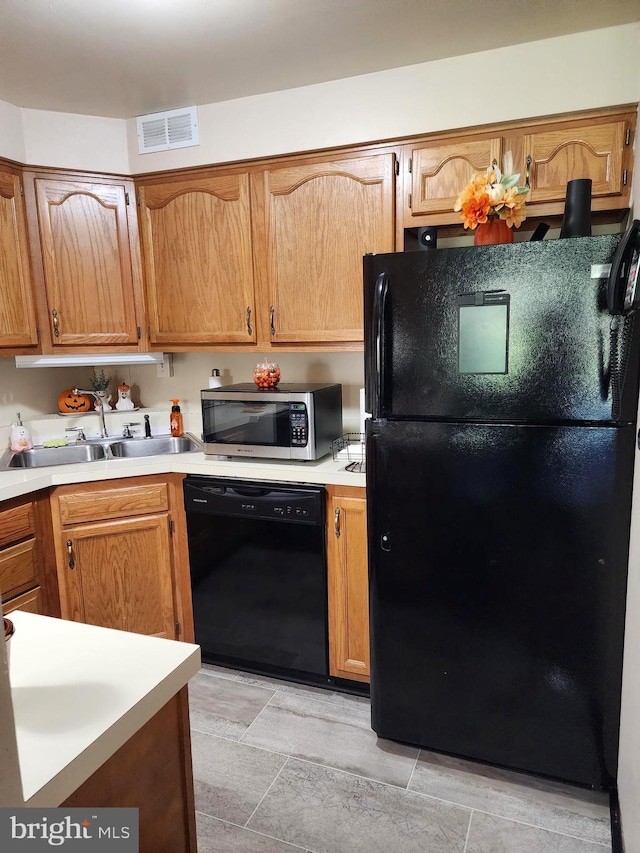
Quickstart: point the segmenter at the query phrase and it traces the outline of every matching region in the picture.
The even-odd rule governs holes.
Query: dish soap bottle
[[[17,422],[12,424],[10,434],[10,449],[14,452],[19,452],[32,449],[33,445],[29,430],[22,424],[20,412],[17,412]]]
[[[170,423],[170,429],[171,435],[176,437],[183,435],[183,416],[181,412],[178,399],[171,400],[173,405],[171,410]]]

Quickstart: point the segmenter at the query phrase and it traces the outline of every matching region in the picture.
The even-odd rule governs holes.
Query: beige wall
[[[60,392],[76,384],[83,388],[82,383],[88,381],[91,374],[91,368],[83,368],[17,369],[13,358],[0,356],[0,427],[9,425],[15,418],[16,411],[20,411],[23,421],[27,422],[36,415],[58,412],[57,400]],[[4,448],[0,448],[1,453]]]
[[[200,146],[138,156],[135,120],[127,122],[131,173],[168,169],[355,143],[486,123],[633,102],[640,100],[639,45],[640,24],[584,33],[355,77],[343,80],[199,107]]]
[[[640,101],[640,23],[567,36],[247,98],[199,106],[200,146],[155,154],[138,155],[135,121],[22,109],[0,102],[0,155],[32,164],[124,173],[155,171],[389,138],[498,121]]]
[[[244,354],[202,353],[175,354],[173,358],[173,377],[158,377],[156,365],[141,366],[105,367],[104,372],[112,378],[111,389],[114,406],[117,385],[123,380],[131,386],[135,404],[147,408],[167,412],[167,426],[171,399],[179,398],[183,412],[200,416],[200,389],[207,387],[211,369],[215,367],[220,370],[223,383],[251,382],[253,365],[266,356],[258,351]],[[40,416],[58,413],[57,398],[61,391],[75,384],[85,388],[92,371],[89,367],[17,369],[13,358],[0,358],[0,433],[14,421],[16,411],[21,411],[23,422],[40,421]],[[343,410],[345,431],[357,431],[359,415],[359,391],[364,379],[363,353],[282,353],[272,357],[281,366],[282,382],[339,382],[343,384]],[[56,417],[52,422],[32,428],[35,439],[62,437],[70,420]],[[163,417],[153,417],[152,424],[156,432],[162,431]],[[190,428],[200,433],[200,418],[196,417]],[[90,423],[88,429],[93,429],[95,425]]]
[[[17,107],[4,101],[0,101],[0,155],[5,157],[22,163],[26,162],[26,157],[24,143],[24,135],[22,125],[22,111]]]
[[[640,853],[640,452],[636,451],[634,477],[634,499],[632,513],[625,642],[618,783],[626,853]],[[633,207],[636,217],[640,216],[640,181],[635,179],[633,189]]]
[[[129,166],[126,139],[126,121],[119,119],[76,115],[28,109],[22,109],[25,151],[25,163],[36,165],[104,172],[129,173]]]

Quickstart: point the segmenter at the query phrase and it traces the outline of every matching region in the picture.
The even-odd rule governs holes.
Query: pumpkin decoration
[[[74,389],[70,388],[59,394],[58,403],[60,412],[65,413],[74,413],[87,412],[91,410],[93,401],[90,395],[84,394],[73,394]]]

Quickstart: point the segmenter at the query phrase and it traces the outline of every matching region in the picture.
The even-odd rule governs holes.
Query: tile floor
[[[190,683],[192,740],[199,853],[508,853],[611,853],[608,801],[606,796],[445,757],[376,737],[369,724],[368,699],[207,666]]]

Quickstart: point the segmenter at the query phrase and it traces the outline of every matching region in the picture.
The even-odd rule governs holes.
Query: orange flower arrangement
[[[525,196],[529,191],[528,186],[518,187],[519,174],[512,174],[513,166],[513,158],[510,151],[503,158],[503,173],[495,161],[484,174],[479,173],[475,175],[459,195],[454,206],[454,211],[460,211],[464,227],[472,230],[491,219],[499,218],[505,220],[509,227],[518,227],[527,218],[524,212]]]

